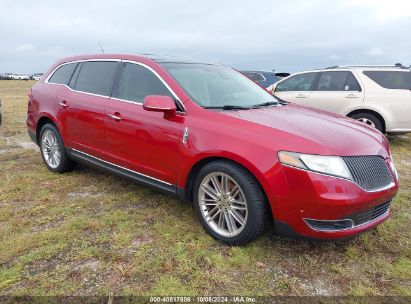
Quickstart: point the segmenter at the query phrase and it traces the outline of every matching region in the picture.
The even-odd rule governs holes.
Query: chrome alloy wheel
[[[50,167],[54,169],[58,167],[60,163],[61,157],[61,153],[57,139],[55,134],[50,130],[47,130],[43,133],[41,141],[41,145],[43,156],[46,162]]]
[[[203,217],[211,229],[212,229],[221,236],[232,237],[241,233],[247,223],[248,211],[247,202],[244,194],[241,188],[235,180],[225,173],[219,172],[214,172],[209,174],[202,180],[198,195],[198,201],[200,205],[201,212]]]
[[[370,126],[375,128],[376,127],[374,122],[369,119],[365,118],[357,118],[357,120]]]

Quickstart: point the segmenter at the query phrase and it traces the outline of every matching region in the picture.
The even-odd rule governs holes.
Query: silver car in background
[[[301,104],[324,110],[353,118],[376,128],[384,133],[398,134],[411,132],[411,70],[399,64],[392,66],[341,66],[303,72],[294,74],[276,83],[268,88],[274,95],[284,100]]]

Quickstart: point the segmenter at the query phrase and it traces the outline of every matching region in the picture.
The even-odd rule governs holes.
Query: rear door
[[[275,88],[274,95],[286,101],[293,102],[304,105],[307,105],[310,95],[318,73],[316,72],[308,72],[294,75],[278,83]]]
[[[63,94],[58,95],[59,119],[63,126],[63,137],[66,141],[66,146],[80,151],[96,157],[104,158],[104,129],[105,107],[112,90],[113,82],[119,67],[119,62],[111,61],[86,61],[78,65],[74,74],[69,84],[70,88],[67,88]]]
[[[324,72],[320,72],[313,90],[307,101],[309,106],[343,115],[349,112],[349,111],[358,107],[363,103],[364,97],[364,92],[354,75],[351,71],[328,71]]]
[[[117,90],[107,104],[105,121],[106,131],[105,135],[106,149],[110,161],[136,173],[150,183],[154,183],[158,186],[176,185],[177,171],[180,159],[179,154],[181,133],[185,117],[182,112],[171,118],[164,118],[164,114],[159,112],[150,112],[143,109],[144,96],[153,95],[165,95],[176,98],[154,72],[148,67],[134,63],[125,63]]]

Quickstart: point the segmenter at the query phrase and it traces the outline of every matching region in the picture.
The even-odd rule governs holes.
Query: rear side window
[[[360,87],[357,81],[352,73],[347,71],[331,71],[327,72],[321,72],[318,81],[316,85],[315,91],[361,91]]]
[[[151,71],[144,67],[136,64],[126,63],[124,68],[119,86],[118,98],[126,100],[133,101],[139,103],[143,103],[145,97],[149,95],[164,95],[169,96],[173,99],[173,95],[171,93],[157,76],[152,73]]]
[[[277,92],[292,91],[310,91],[316,77],[317,73],[305,73],[289,77],[289,78],[277,84],[275,91]]]
[[[81,67],[76,81],[74,87],[75,90],[106,96],[110,96],[118,66],[118,62],[100,61],[93,61],[91,62],[84,62]]]
[[[364,71],[363,73],[372,80],[381,86],[388,89],[394,89],[411,90],[411,72],[407,71]]]
[[[57,69],[49,79],[48,82],[50,83],[63,84],[68,85],[68,84],[73,73],[78,64],[79,63],[70,63],[62,66]]]
[[[252,80],[256,82],[266,81],[264,80],[266,80],[264,76],[262,74],[253,72],[244,72],[244,76],[245,75]]]

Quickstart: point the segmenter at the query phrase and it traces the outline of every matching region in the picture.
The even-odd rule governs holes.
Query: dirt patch
[[[75,271],[81,271],[86,269],[89,270],[94,271],[94,272],[98,270],[100,266],[100,261],[96,259],[90,259],[92,260],[87,260],[83,261],[75,266],[73,269]]]
[[[93,189],[87,187],[85,188],[80,189],[80,191],[73,192],[69,192],[67,195],[72,198],[96,198],[104,196],[106,194],[103,192],[95,193],[92,191]]]
[[[300,282],[300,288],[304,291],[304,295],[325,296],[333,296],[340,295],[340,294],[333,284],[329,281],[326,282],[324,279],[325,278],[317,277],[312,280],[305,280],[302,282]]]
[[[140,209],[144,209],[149,207],[149,205],[145,203],[141,202],[126,202],[118,205],[118,208],[122,210],[127,210]]]
[[[65,253],[61,253],[49,259],[44,260],[40,260],[26,266],[24,271],[23,274],[25,277],[33,276],[39,274],[39,273],[50,272],[54,271],[59,265],[64,265],[68,263],[67,258]]]
[[[32,150],[39,151],[39,147],[33,142],[27,142],[23,141],[25,142],[18,142],[18,145],[24,149],[28,150]]]
[[[0,150],[0,154],[4,154],[12,152],[14,152],[14,150],[22,148],[20,147],[22,146],[12,145],[7,145],[7,148],[1,148]]]
[[[48,230],[54,228],[58,227],[64,220],[64,218],[62,217],[55,220],[35,226],[31,227],[31,231],[34,232],[39,232]]]

